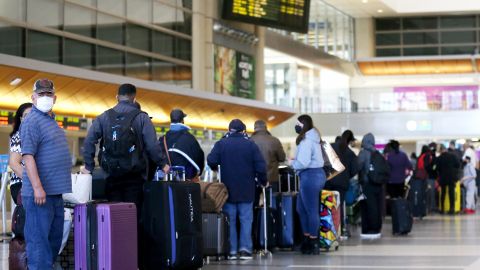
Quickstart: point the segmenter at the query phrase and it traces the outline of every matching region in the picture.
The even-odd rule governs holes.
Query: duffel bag
[[[201,191],[202,197],[201,199],[202,203],[202,212],[207,213],[220,213],[222,209],[228,198],[228,192],[226,187],[223,183],[213,182],[200,182]]]

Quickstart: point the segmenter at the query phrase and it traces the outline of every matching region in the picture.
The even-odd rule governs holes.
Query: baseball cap
[[[229,125],[229,131],[232,132],[240,132],[245,130],[246,128],[245,124],[239,119],[235,119],[231,121]]]
[[[44,93],[46,92],[55,93],[55,90],[54,85],[52,81],[48,79],[40,79],[34,82],[33,91],[37,93]]]
[[[172,123],[179,123],[183,121],[186,116],[187,118],[187,114],[186,114],[180,109],[175,109],[171,111],[170,115],[170,119]]]

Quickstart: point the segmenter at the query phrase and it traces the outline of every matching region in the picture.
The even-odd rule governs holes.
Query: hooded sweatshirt
[[[312,129],[305,133],[305,137],[297,147],[296,157],[292,164],[293,167],[296,171],[311,168],[322,168],[324,165],[324,161],[321,150],[320,141],[320,136],[316,129]]]
[[[376,151],[375,144],[375,138],[373,134],[369,133],[363,137],[362,142],[362,148],[359,154],[358,159],[358,164],[360,180],[363,184],[368,182],[367,176],[369,168],[371,158],[371,154]]]

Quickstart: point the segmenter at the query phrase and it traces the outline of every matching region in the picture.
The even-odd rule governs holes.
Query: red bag
[[[418,159],[417,165],[415,171],[414,178],[422,180],[424,180],[428,179],[428,175],[429,176],[425,166],[426,165],[425,160],[426,158],[427,160],[427,164],[429,164],[432,162],[432,158],[431,155],[426,155],[428,154],[424,153]]]

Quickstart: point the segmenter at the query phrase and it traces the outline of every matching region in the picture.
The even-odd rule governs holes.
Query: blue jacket
[[[266,172],[266,164],[262,155],[257,145],[247,137],[240,133],[231,133],[216,143],[207,158],[208,165],[215,171],[221,165],[221,180],[227,187],[229,194],[228,202],[232,203],[247,202],[253,202],[254,200],[256,181],[256,177],[261,185],[265,185],[267,181]]]
[[[320,140],[320,136],[316,129],[312,129],[305,133],[305,137],[300,143],[297,147],[296,155],[295,159],[292,164],[292,166],[296,171],[305,169],[310,168],[322,168],[324,165],[324,161],[321,149]]]

